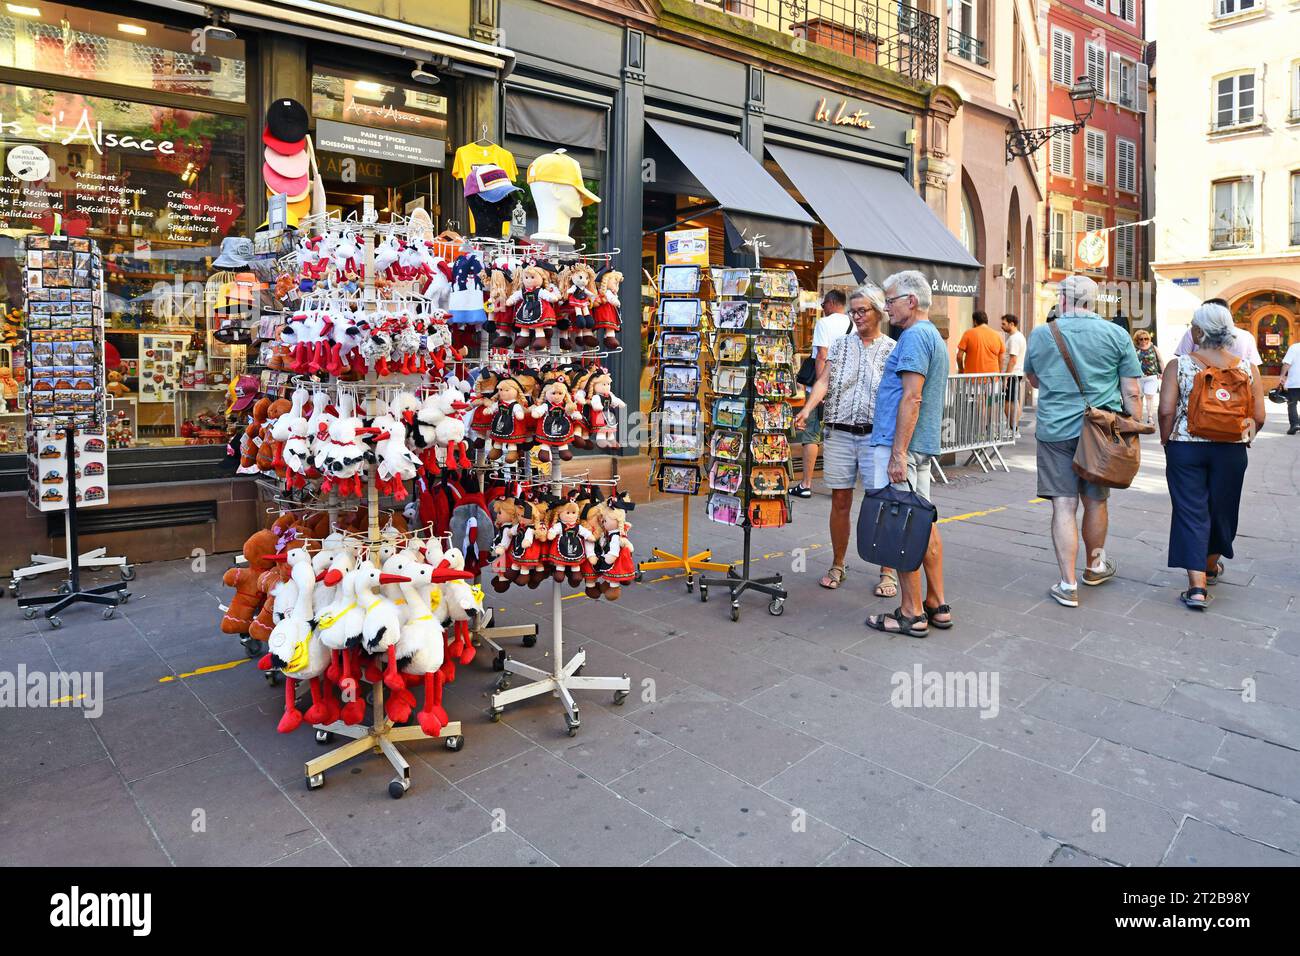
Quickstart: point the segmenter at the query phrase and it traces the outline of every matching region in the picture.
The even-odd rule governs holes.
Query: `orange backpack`
[[[1240,367],[1225,368],[1203,365],[1197,369],[1187,407],[1187,427],[1190,435],[1216,442],[1240,442],[1249,437],[1253,415],[1253,396],[1251,375]]]

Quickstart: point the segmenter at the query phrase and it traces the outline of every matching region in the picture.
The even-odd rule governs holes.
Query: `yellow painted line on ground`
[[[231,669],[235,667],[249,662],[249,658],[243,658],[229,662],[201,667],[191,672],[187,672],[176,676],[166,676],[159,679],[159,682],[167,682]]]
[[[67,696],[51,701],[51,705],[57,705],[81,700],[86,698],[86,694],[83,693],[75,696]]]
[[[987,510],[971,512],[966,514],[950,516],[945,518],[940,518],[937,523],[941,524],[951,522],[969,520],[969,519],[989,515],[1007,510],[1006,506],[1001,506]]]
[[[1037,497],[1033,499],[1030,499],[1028,503],[1042,503],[1048,500],[1048,499]]]

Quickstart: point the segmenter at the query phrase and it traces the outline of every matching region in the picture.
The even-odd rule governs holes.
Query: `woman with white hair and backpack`
[[[1247,446],[1266,418],[1262,382],[1248,361],[1231,353],[1235,328],[1230,312],[1220,304],[1206,303],[1194,312],[1191,333],[1196,350],[1171,360],[1164,369],[1159,408],[1160,436],[1166,452],[1166,478],[1172,505],[1168,567],[1186,569],[1189,585],[1179,598],[1190,609],[1203,611],[1211,601],[1207,589],[1223,572],[1222,558],[1232,558],[1242,488],[1247,465]]]

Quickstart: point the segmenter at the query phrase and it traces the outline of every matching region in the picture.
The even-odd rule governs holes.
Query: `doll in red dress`
[[[633,581],[637,570],[631,541],[625,536],[631,526],[626,519],[626,509],[632,507],[630,502],[624,497],[610,499],[603,508],[601,521],[603,533],[596,546],[597,559],[596,569],[600,577],[600,589],[608,600],[617,600],[621,593],[621,587]]]
[[[600,278],[593,315],[595,328],[602,337],[604,347],[611,351],[620,347],[619,334],[621,330],[621,305],[618,295],[623,277],[622,273],[611,269],[603,272]]]
[[[540,401],[531,408],[531,415],[536,421],[536,440],[546,447],[539,450],[538,457],[543,463],[550,460],[550,448],[562,460],[567,461],[573,459],[573,452],[568,448],[574,437],[579,408],[570,395],[568,387],[562,379],[556,378],[543,385]]]
[[[498,383],[492,399],[486,407],[492,415],[488,438],[489,449],[487,457],[491,462],[501,459],[504,452],[504,462],[512,464],[520,458],[520,446],[529,440],[534,423],[527,413],[527,393],[519,381],[513,376],[502,377]]]
[[[556,582],[563,582],[566,578],[572,588],[583,584],[582,565],[586,557],[586,551],[579,527],[583,507],[575,500],[565,500],[553,509],[550,519],[551,523],[548,533],[549,547],[549,562],[553,569],[553,577]]]

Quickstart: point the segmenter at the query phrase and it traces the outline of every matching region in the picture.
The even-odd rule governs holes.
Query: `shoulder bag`
[[[1073,471],[1084,480],[1106,487],[1124,489],[1130,486],[1140,467],[1140,435],[1154,433],[1154,426],[1141,423],[1127,415],[1091,406],[1063,336],[1056,322],[1048,326],[1085,404],[1083,424],[1073,461]]]
[[[883,488],[866,491],[857,521],[856,540],[859,556],[866,562],[907,572],[920,568],[929,543],[932,527],[937,520],[937,508],[927,499],[915,492],[909,481],[909,490],[903,491],[887,484]]]

